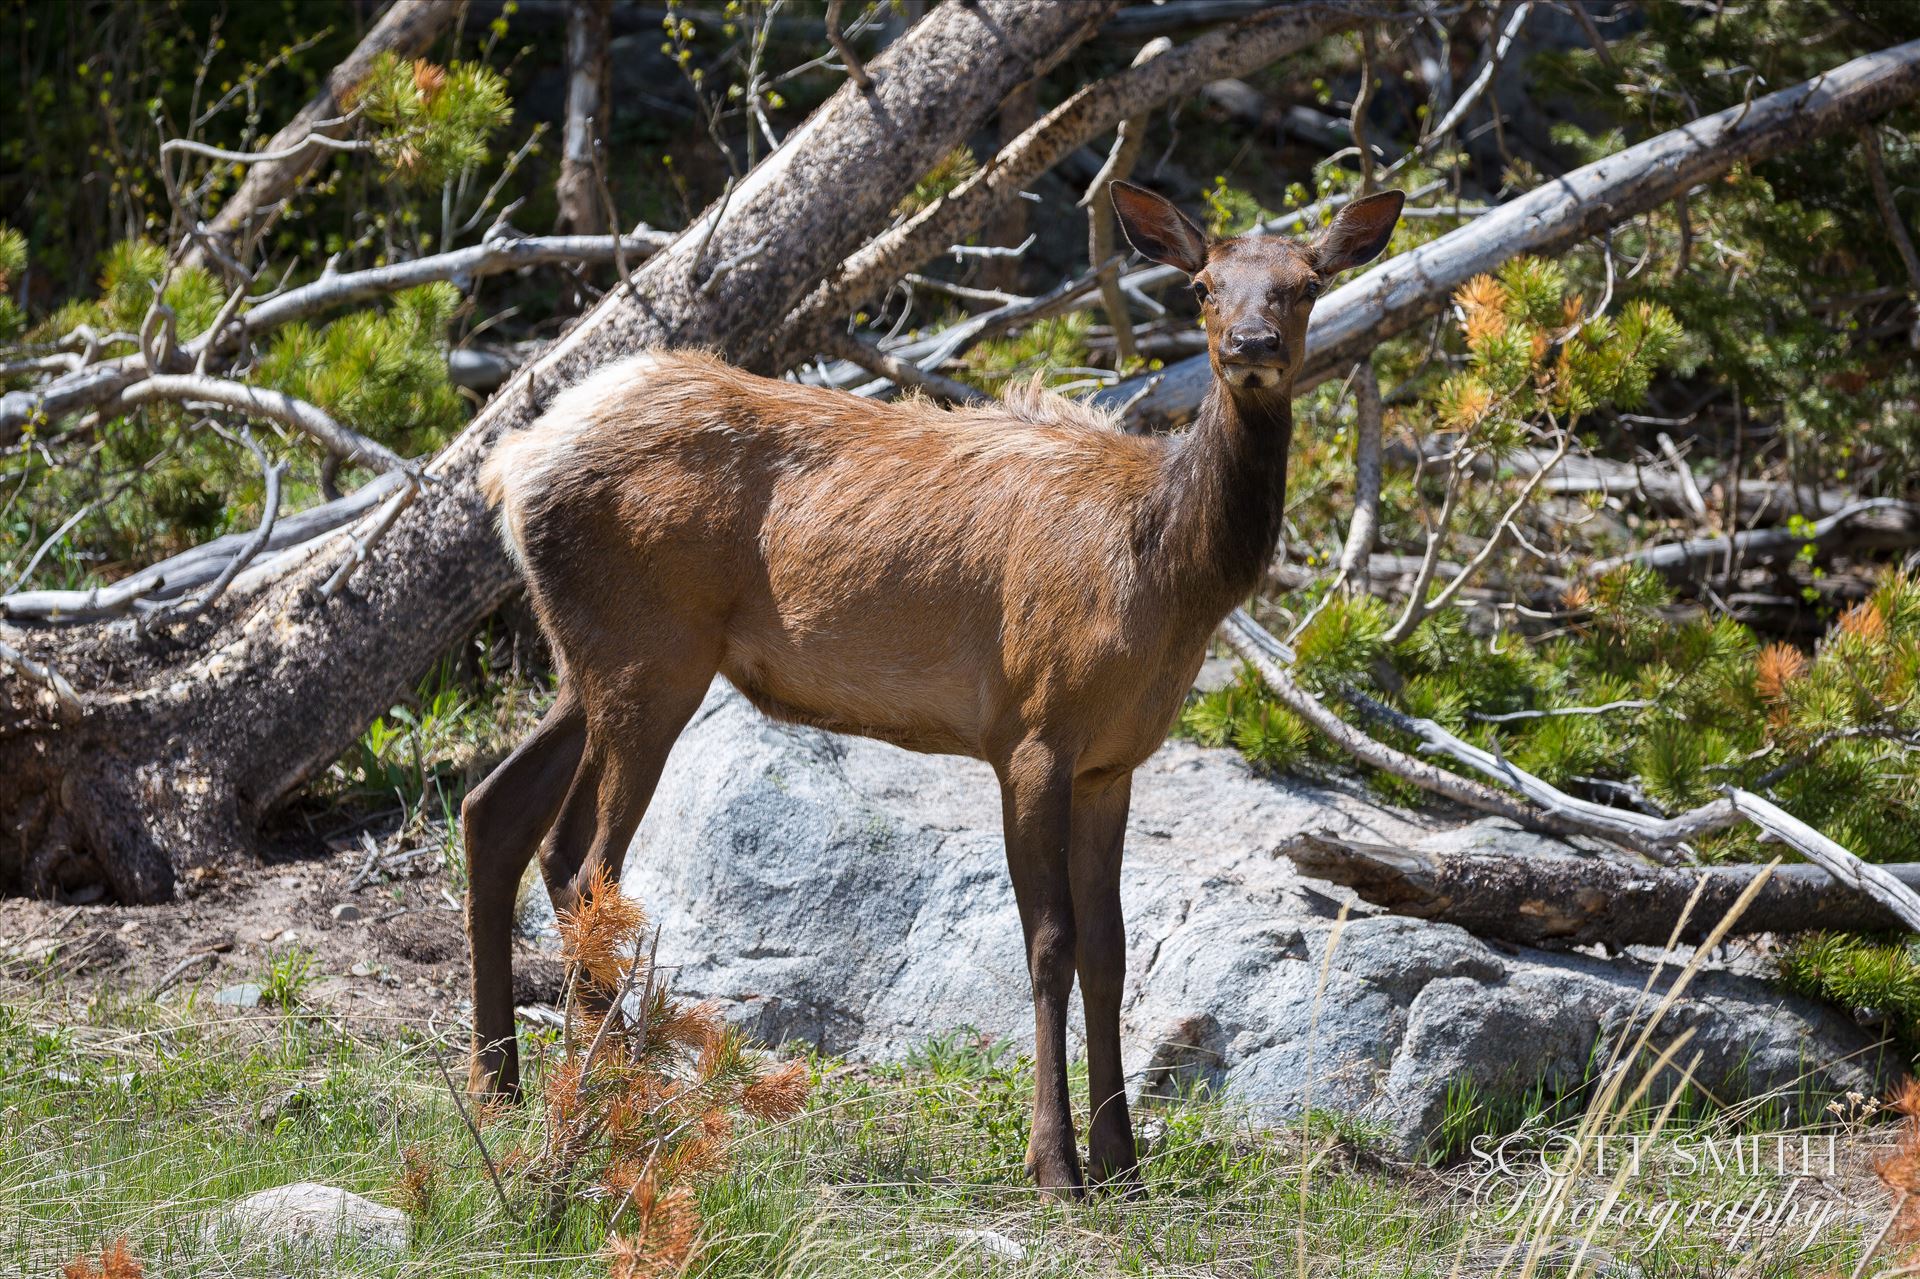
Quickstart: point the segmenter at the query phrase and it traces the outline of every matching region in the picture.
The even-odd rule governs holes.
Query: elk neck
[[[1223,615],[1251,594],[1271,559],[1281,533],[1285,507],[1285,483],[1292,424],[1290,382],[1268,390],[1234,390],[1216,379],[1192,427],[1171,446],[1160,498],[1164,551],[1173,561],[1173,585],[1183,594],[1199,593]]]

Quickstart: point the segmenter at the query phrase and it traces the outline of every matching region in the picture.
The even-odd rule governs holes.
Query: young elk
[[[1118,1035],[1126,953],[1118,883],[1132,772],[1164,739],[1222,618],[1253,590],[1281,532],[1292,390],[1315,297],[1332,277],[1379,254],[1404,204],[1398,191],[1355,200],[1310,244],[1257,235],[1214,242],[1164,198],[1118,182],[1112,194],[1126,236],[1143,255],[1189,274],[1204,314],[1215,382],[1192,429],[1174,438],[1129,437],[1099,412],[1033,388],[990,407],[948,411],[914,400],[888,404],[745,374],[703,354],[647,352],[610,366],[558,396],[537,424],[499,444],[481,474],[563,671],[558,700],[536,730],[463,804],[474,986],[474,1091],[518,1089],[509,925],[518,880],[536,847],[555,908],[570,909],[596,873],[617,875],[669,751],[717,672],[775,718],[988,761],[1000,779],[1006,851],[1024,933],[1035,1005],[1037,1090],[1026,1166],[1044,1188],[1075,1195],[1083,1186],[1068,1101],[1064,1020],[1076,971],[1084,999],[1092,1103],[1089,1162],[1101,1181],[1136,1175]]]

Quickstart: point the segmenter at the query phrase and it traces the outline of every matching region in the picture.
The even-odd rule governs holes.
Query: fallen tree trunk
[[[1920,545],[1920,505],[1889,498],[1858,501],[1800,531],[1790,527],[1743,531],[1730,538],[1705,538],[1660,544],[1594,563],[1588,571],[1598,576],[1626,564],[1638,564],[1672,579],[1694,578],[1724,569],[1735,561],[1749,565],[1791,560],[1810,544],[1823,556],[1842,551],[1904,550]]]
[[[1588,237],[1678,197],[1734,166],[1779,154],[1814,138],[1852,128],[1920,95],[1920,41],[1912,41],[1849,61],[1813,80],[1692,122],[1546,183],[1449,234],[1388,260],[1317,304],[1295,392],[1302,392],[1366,355],[1379,341],[1408,329],[1443,308],[1459,286],[1519,254],[1561,254]],[[1101,391],[1098,401],[1113,408],[1131,404],[1130,420],[1144,429],[1170,429],[1193,416],[1212,382],[1207,358],[1193,356],[1149,377],[1131,379]]]
[[[0,859],[0,884],[44,894],[103,881],[122,902],[167,900],[181,871],[245,851],[263,815],[332,761],[454,641],[503,599],[515,580],[473,479],[497,436],[530,422],[554,393],[615,356],[655,344],[701,345],[737,354],[880,225],[921,175],[983,122],[1012,88],[1056,63],[1111,12],[1111,1],[1066,6],[1020,0],[978,0],[937,8],[871,63],[872,90],[844,86],[726,196],[495,395],[459,438],[431,462],[416,501],[394,522],[391,501],[250,594],[242,578],[205,617],[163,635],[99,626],[31,630],[0,623],[0,641],[65,678],[77,692],[80,711],[14,664],[0,669],[0,829],[9,832],[17,855]],[[325,601],[317,593],[342,562],[384,519],[392,524],[357,573]]]
[[[1612,857],[1518,856],[1504,853],[1407,849],[1307,834],[1283,849],[1303,874],[1352,888],[1362,899],[1394,913],[1458,924],[1477,935],[1524,944],[1664,945],[1685,913],[1680,941],[1700,941],[1766,868],[1759,865],[1728,865],[1703,868],[1648,867]],[[1875,932],[1908,927],[1887,905],[1841,882],[1817,865],[1777,865],[1733,928],[1743,934],[1829,930]],[[1920,864],[1879,866],[1910,888],[1920,889]]]
[[[261,150],[265,152],[282,152],[301,147],[287,158],[254,163],[239,186],[207,226],[203,234],[219,243],[228,256],[244,262],[250,246],[275,219],[282,203],[330,153],[320,145],[303,145],[316,135],[333,137],[342,126],[328,124],[343,114],[343,102],[365,78],[383,52],[409,58],[423,54],[464,8],[463,0],[395,0],[346,59],[330,73],[322,89]],[[208,250],[203,242],[194,244],[185,259],[188,265],[204,265]]]

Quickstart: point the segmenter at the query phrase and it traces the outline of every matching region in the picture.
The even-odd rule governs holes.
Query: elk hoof
[[[1043,1149],[1030,1149],[1025,1162],[1027,1170],[1041,1191],[1064,1201],[1084,1199],[1085,1187],[1076,1155],[1070,1147],[1063,1150],[1050,1147]]]

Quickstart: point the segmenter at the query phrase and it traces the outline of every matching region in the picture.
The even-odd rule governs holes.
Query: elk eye
[[[1192,288],[1196,301],[1203,306],[1207,303],[1210,297],[1210,291],[1205,283],[1195,279],[1192,283]]]
[[[1309,302],[1318,298],[1322,291],[1322,283],[1316,279],[1310,279],[1305,284],[1302,291],[1303,298]]]

